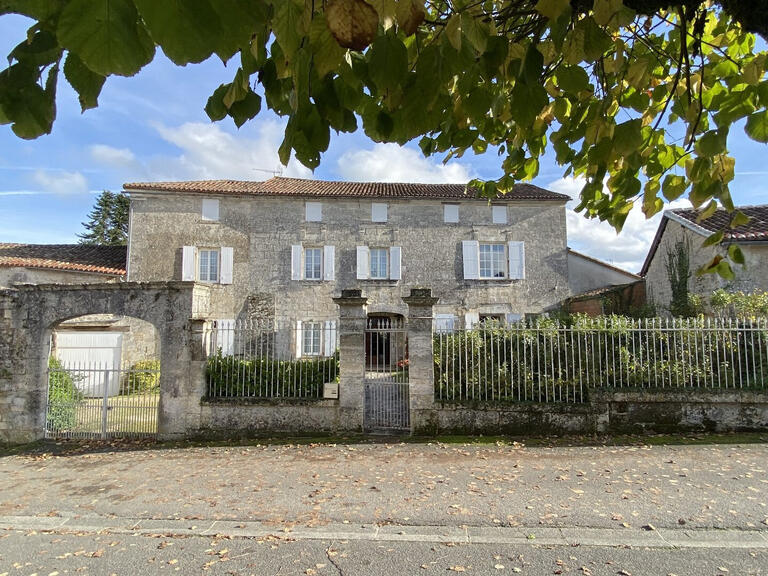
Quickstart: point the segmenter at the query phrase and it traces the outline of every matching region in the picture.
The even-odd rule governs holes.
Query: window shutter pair
[[[197,279],[196,266],[197,247],[193,246],[183,246],[182,251],[182,281],[194,281]],[[233,247],[220,247],[220,259],[219,284],[233,284]]]
[[[335,278],[335,246],[323,246],[323,280],[332,282]],[[292,245],[291,250],[291,280],[300,280],[304,279],[304,269],[302,265],[303,247],[300,245]]]
[[[357,272],[356,276],[358,280],[365,280],[370,278],[370,248],[367,246],[357,246]],[[389,280],[401,280],[402,276],[402,249],[398,246],[393,246],[389,248]]]
[[[479,241],[469,240],[462,241],[464,279],[475,280],[480,278],[479,261]],[[510,241],[508,244],[508,279],[525,279],[525,253],[523,241]]]

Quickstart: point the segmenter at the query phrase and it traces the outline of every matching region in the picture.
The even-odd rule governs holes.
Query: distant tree
[[[82,223],[87,232],[78,235],[80,244],[105,245],[123,245],[127,244],[129,206],[129,199],[125,194],[105,191],[99,195],[93,208],[88,215],[88,222]]]

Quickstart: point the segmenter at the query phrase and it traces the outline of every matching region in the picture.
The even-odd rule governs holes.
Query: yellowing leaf
[[[328,27],[336,40],[342,47],[357,50],[363,50],[372,42],[376,35],[378,26],[379,16],[373,7],[362,0],[333,0],[327,7],[325,12]]]

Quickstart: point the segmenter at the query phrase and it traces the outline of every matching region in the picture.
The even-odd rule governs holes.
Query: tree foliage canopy
[[[742,119],[749,138],[768,143],[768,53],[757,50],[755,33],[768,37],[768,2],[764,0],[344,0],[188,0],[181,2],[147,0],[0,0],[0,14],[20,13],[35,20],[25,40],[9,54],[9,67],[0,73],[0,123],[8,123],[20,138],[34,138],[51,131],[55,116],[56,87],[60,71],[78,93],[83,110],[94,107],[108,75],[132,76],[153,59],[157,45],[177,65],[199,62],[213,56],[237,62],[231,82],[217,87],[204,107],[212,121],[231,117],[238,127],[257,116],[264,105],[288,120],[279,156],[285,164],[292,153],[310,169],[317,166],[333,131],[350,132],[362,129],[372,140],[404,143],[417,138],[425,155],[442,154],[447,158],[489,151],[501,154],[503,175],[495,181],[475,183],[490,196],[538,173],[540,157],[550,144],[566,174],[584,178],[579,210],[621,227],[634,203],[640,202],[647,217],[661,211],[664,201],[686,196],[708,216],[720,204],[733,212],[732,225],[744,224],[745,216],[734,209],[728,187],[734,176],[734,161],[727,149],[729,130]],[[728,259],[713,261],[709,268],[727,276],[731,273]],[[737,248],[729,252],[730,261],[743,260]]]
[[[125,194],[103,191],[98,197],[94,206],[88,216],[88,222],[82,223],[87,232],[78,235],[80,244],[93,244],[98,245],[121,246],[127,244],[130,200]]]

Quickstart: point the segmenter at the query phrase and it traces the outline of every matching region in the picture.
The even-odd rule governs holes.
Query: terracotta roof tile
[[[104,246],[77,244],[54,245],[50,244],[26,244],[0,243],[0,267],[20,267],[54,269],[89,272],[113,275],[124,275],[126,271],[126,260],[127,250],[125,246]]]
[[[723,209],[719,209],[710,217],[702,221],[697,220],[699,212],[693,209],[676,209],[672,212],[711,233],[724,229],[724,240],[739,241],[753,241],[768,240],[768,205],[736,207],[750,219],[746,225],[730,228],[731,214]]]
[[[400,198],[409,199],[430,198],[446,200],[487,199],[480,197],[474,189],[469,189],[463,184],[438,184],[328,181],[278,177],[265,181],[211,180],[205,181],[129,183],[123,185],[126,191],[149,191],[267,196],[288,196],[346,198]],[[524,183],[516,185],[513,191],[508,194],[497,196],[501,200],[546,200],[569,201],[570,197],[541,188],[531,184]]]

